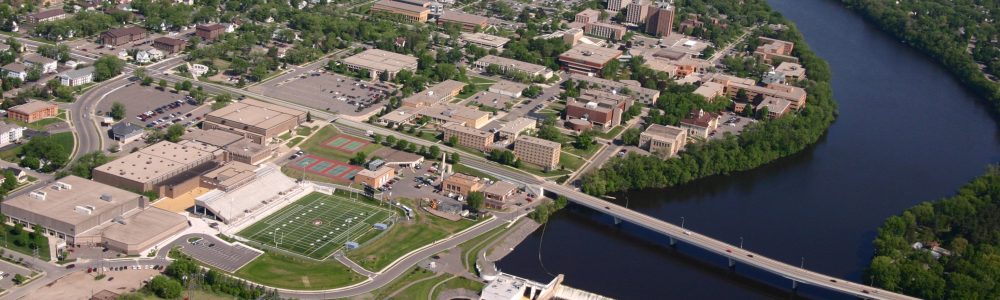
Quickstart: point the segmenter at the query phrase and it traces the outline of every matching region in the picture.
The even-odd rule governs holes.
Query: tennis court
[[[304,170],[308,172],[326,177],[339,182],[348,182],[352,181],[354,176],[361,168],[357,166],[353,166],[343,162],[328,159],[312,155],[306,155],[290,165],[292,169]]]
[[[352,154],[358,151],[362,148],[370,144],[368,141],[355,137],[347,135],[339,134],[333,137],[329,140],[324,143],[323,142],[323,146],[347,152]]]
[[[341,196],[333,196],[314,192],[300,199],[286,207],[241,231],[238,235],[257,242],[316,259],[324,259],[348,242],[364,242],[355,240],[373,229],[373,225],[377,223],[389,224],[392,217],[395,213],[391,210]]]

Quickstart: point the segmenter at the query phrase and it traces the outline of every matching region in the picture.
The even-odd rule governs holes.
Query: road
[[[71,124],[76,140],[71,162],[77,159],[84,154],[105,149],[105,141],[109,139],[100,127],[96,107],[110,93],[130,83],[134,67],[129,66],[117,77],[108,80],[88,90],[79,97],[70,106],[70,114]],[[175,56],[147,66],[147,73],[151,76],[164,72],[184,62],[181,56]]]
[[[719,61],[731,52],[736,45],[740,43],[747,38],[747,36],[759,27],[759,25],[755,25],[745,29],[743,34],[732,42],[727,45],[723,49],[719,49],[707,60],[714,65],[718,64]]]
[[[880,299],[917,299],[911,297],[828,276],[790,265],[697,233],[595,197],[583,193],[573,188],[541,180],[537,177],[508,167],[498,165],[478,156],[468,154],[462,156],[461,160],[463,164],[509,182],[518,183],[530,188],[540,188],[558,195],[565,196],[575,203],[606,213],[618,219],[635,224],[675,239],[720,255],[739,263],[751,266],[788,278],[794,282],[807,284],[863,298]],[[369,130],[382,135],[393,135],[419,145],[431,145],[435,143],[406,135],[401,135],[381,127],[337,117],[331,113],[306,107],[300,105],[234,88],[208,83],[200,83],[209,91],[228,92],[311,112],[315,116],[330,120],[342,125],[350,126],[362,131]],[[368,283],[343,290],[314,292],[294,291],[281,291],[289,295],[305,296],[307,295],[346,296],[361,290],[372,290],[387,283],[407,269],[396,266],[385,273]],[[451,247],[433,247],[436,251],[424,251],[409,258],[406,264],[415,263],[428,256]],[[469,239],[476,235],[463,235],[451,241],[455,245],[460,244],[463,239]],[[465,153],[453,148],[437,144],[443,151]],[[478,228],[481,234],[489,230],[484,228]]]

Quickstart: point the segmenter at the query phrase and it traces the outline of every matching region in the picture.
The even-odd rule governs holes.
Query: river
[[[871,242],[882,220],[922,201],[944,197],[1000,159],[1000,137],[997,126],[984,104],[935,62],[865,22],[860,16],[831,0],[770,0],[772,7],[796,23],[813,50],[832,65],[834,96],[840,105],[840,115],[821,142],[797,155],[752,171],[704,180],[672,189],[638,191],[619,196],[618,202],[644,213],[672,222],[699,232],[738,245],[742,236],[744,247],[791,264],[804,264],[807,269],[860,282],[868,282],[861,275],[873,253]],[[724,259],[682,244],[671,249],[664,238],[630,225],[613,226],[609,217],[574,206],[560,212],[497,265],[502,271],[542,281],[551,280],[551,274],[566,274],[566,284],[620,299],[706,299],[849,298],[806,285],[793,294],[790,281],[740,265],[730,272]]]

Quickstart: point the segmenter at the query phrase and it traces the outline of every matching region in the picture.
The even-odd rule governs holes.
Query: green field
[[[339,196],[332,196],[319,193],[312,193],[241,231],[238,235],[262,244],[271,246],[316,259],[324,259],[348,242],[360,242],[358,238],[373,230],[373,223],[386,223],[394,215],[393,211]]]
[[[325,126],[304,142],[299,146],[307,153],[330,159],[346,162],[353,158],[355,154],[344,151],[340,149],[332,148],[324,145],[335,136],[341,133],[332,126]],[[373,144],[369,144],[356,151],[364,152],[370,155],[381,147],[381,145]],[[367,138],[358,137],[363,140],[371,140]]]
[[[238,277],[269,286],[278,288],[311,290],[337,288],[363,281],[364,277],[352,271],[347,267],[334,260],[319,261],[267,252],[240,269],[234,274]]]
[[[430,215],[419,209],[416,202],[408,199],[401,199],[400,202],[412,208],[415,213],[414,220],[408,224],[401,222],[391,227],[389,231],[379,238],[360,248],[347,252],[348,258],[369,270],[377,272],[381,270],[403,255],[409,252],[446,237],[473,225],[477,222],[464,219],[457,221],[451,221]]]

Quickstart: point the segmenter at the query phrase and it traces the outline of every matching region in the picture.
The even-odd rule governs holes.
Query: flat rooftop
[[[677,136],[685,132],[685,130],[681,128],[674,126],[667,125],[651,124],[642,134],[648,134],[655,137],[668,140],[673,140],[677,138]]]
[[[560,59],[569,59],[577,61],[581,61],[598,65],[602,65],[613,59],[615,59],[621,55],[622,51],[616,49],[603,47],[582,43],[581,43],[560,55]]]
[[[154,207],[150,207],[124,219],[125,225],[112,222],[102,233],[104,238],[128,244],[141,244],[153,239],[160,234],[187,222],[187,218],[182,215]]]
[[[482,44],[487,45],[494,47],[501,47],[507,43],[508,43],[510,39],[506,38],[483,33],[467,33],[463,32],[460,36],[461,39],[470,42]]]
[[[486,65],[494,64],[503,67],[508,67],[523,71],[533,75],[537,73],[542,73],[546,71],[546,67],[539,65],[494,55],[488,55],[481,58],[477,61],[477,64]]]
[[[225,130],[213,129],[209,130],[193,129],[191,131],[183,135],[181,139],[200,142],[222,148],[243,139],[243,135],[236,134]]]
[[[487,17],[471,14],[466,13],[458,11],[449,10],[443,12],[439,18],[439,21],[448,22],[452,22],[478,25],[485,24],[489,21]]]
[[[56,181],[70,185],[69,189],[57,189],[55,183],[46,185],[28,194],[23,194],[4,201],[3,204],[22,209],[53,219],[76,225],[97,215],[101,215],[129,201],[137,201],[140,195],[123,189],[71,175]],[[76,207],[88,207],[91,211],[90,215],[79,211]],[[45,192],[44,200],[35,197],[36,192]],[[103,195],[107,200],[101,199]]]
[[[297,119],[301,120],[305,113],[301,111],[290,109],[276,105],[249,99],[227,105],[227,106],[209,113],[209,116],[217,117],[223,119],[257,127],[267,129],[292,119]]]
[[[387,70],[390,72],[397,72],[403,69],[415,69],[418,61],[416,57],[378,49],[369,49],[362,52],[343,59],[343,63],[360,66],[366,68],[378,70]],[[384,1],[382,2],[398,3],[393,1]],[[413,6],[407,4],[401,5]]]
[[[561,145],[560,143],[547,140],[535,137],[525,135],[521,135],[523,136],[518,137],[515,143],[522,143],[522,142],[530,144],[539,145],[543,146],[547,148],[552,148],[561,149]]]
[[[216,181],[223,186],[231,186],[237,183],[252,179],[255,175],[255,171],[257,167],[247,164],[235,161],[231,161],[201,176],[205,178],[210,178]]]
[[[491,133],[476,129],[463,126],[454,123],[450,123],[442,127],[445,128],[444,129],[472,135],[482,137],[486,137],[492,135]]]
[[[29,102],[9,108],[8,110],[22,113],[26,114],[30,114],[56,105],[46,102],[34,100],[30,100]]]
[[[188,168],[192,162],[199,161],[212,157],[212,153],[195,147],[182,145],[166,141],[162,141],[100,166],[94,169],[138,182],[146,183],[163,174],[177,174],[183,169]]]

